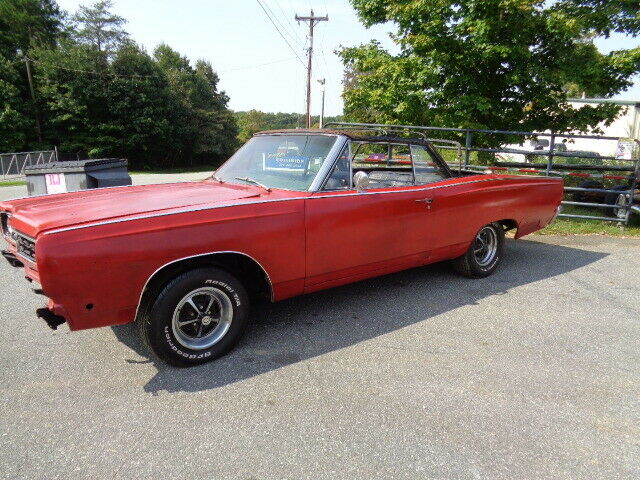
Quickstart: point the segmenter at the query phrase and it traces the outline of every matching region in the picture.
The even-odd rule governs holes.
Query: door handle
[[[427,204],[428,209],[431,209],[431,207],[433,200],[432,198],[425,198],[423,199],[419,199],[414,201],[418,203],[423,203]]]

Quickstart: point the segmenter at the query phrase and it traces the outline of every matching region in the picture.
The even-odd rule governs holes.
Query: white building
[[[606,103],[620,105],[622,108],[621,112],[610,126],[598,125],[602,131],[604,136],[619,137],[630,139],[640,139],[640,101],[612,100],[610,99],[586,98],[584,99],[570,99],[569,103],[575,108],[580,108],[586,105],[596,105]],[[616,156],[618,146],[618,142],[612,141],[592,140],[584,139],[578,139],[567,145],[568,150],[591,151],[596,152],[603,156]]]
[[[640,101],[633,101],[591,98],[579,99],[569,99],[569,104],[575,108],[581,108],[587,105],[596,105],[606,103],[619,105],[623,108],[617,118],[608,126],[600,124],[601,135],[607,137],[617,137],[627,139],[622,141],[595,139],[574,139],[564,137],[560,134],[556,135],[554,142],[556,151],[579,152],[587,156],[602,156],[607,157],[630,158],[632,148],[638,149],[634,144],[633,139],[640,140]],[[522,150],[534,150],[542,152],[548,152],[550,139],[548,136],[542,136],[537,141],[533,140],[525,143],[525,145],[506,145],[506,148]],[[502,155],[512,161],[525,161],[525,155],[513,154]],[[543,133],[550,133],[548,130]]]

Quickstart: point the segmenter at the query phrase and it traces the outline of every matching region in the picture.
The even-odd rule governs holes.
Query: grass
[[[26,181],[18,180],[14,181],[0,181],[0,187],[18,186],[25,185],[26,185]]]
[[[584,219],[576,219],[559,217],[550,225],[535,233],[541,235],[603,235],[623,237],[640,237],[640,228],[638,225],[640,218],[638,215],[632,214],[631,220],[632,225],[626,226],[620,226],[615,222],[608,222]],[[582,215],[603,216],[610,216],[605,209],[593,208],[585,208],[573,206],[563,206],[562,213]]]

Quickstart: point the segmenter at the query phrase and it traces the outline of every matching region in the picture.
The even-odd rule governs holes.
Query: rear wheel
[[[466,253],[453,261],[454,268],[462,275],[472,278],[480,278],[485,277],[493,273],[502,259],[503,254],[505,233],[501,224],[493,223],[482,227],[474,239]]]
[[[149,310],[140,320],[140,329],[143,339],[157,356],[171,365],[184,367],[204,363],[224,355],[236,345],[246,328],[248,321],[249,300],[245,288],[237,279],[225,271],[217,268],[201,268],[184,273],[177,277],[164,287]]]

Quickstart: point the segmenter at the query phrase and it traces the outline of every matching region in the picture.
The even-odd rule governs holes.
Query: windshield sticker
[[[293,155],[285,156],[278,154],[270,154],[263,157],[263,170],[290,171],[305,171],[308,159],[306,157]]]

